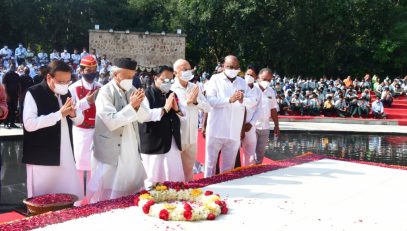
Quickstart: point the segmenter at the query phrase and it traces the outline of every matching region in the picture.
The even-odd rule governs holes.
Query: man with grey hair
[[[208,114],[206,137],[205,177],[209,177],[215,175],[215,168],[219,151],[223,154],[220,169],[221,173],[233,169],[238,151],[241,143],[241,133],[245,115],[245,107],[252,107],[256,102],[249,96],[245,94],[247,91],[247,85],[244,79],[236,77],[240,71],[239,61],[236,56],[228,55],[225,59],[223,72],[213,75],[210,80],[206,92],[208,101],[213,108]]]
[[[201,92],[198,85],[190,82],[194,77],[191,67],[188,61],[183,59],[179,59],[173,64],[174,72],[176,77],[171,89],[178,97],[181,111],[185,112],[186,118],[181,121],[181,141],[182,147],[181,158],[186,182],[193,180],[193,167],[196,161],[198,128],[198,116],[199,110],[206,112],[210,111],[210,106],[206,99]]]
[[[265,152],[265,148],[268,142],[270,130],[270,126],[269,121],[271,116],[274,123],[274,134],[276,138],[280,134],[278,116],[279,107],[276,100],[276,94],[274,90],[270,87],[270,83],[273,77],[272,71],[268,68],[264,68],[260,70],[258,83],[255,84],[261,89],[262,93],[261,101],[259,106],[260,108],[259,116],[255,124],[257,141],[256,148],[256,154],[255,156],[256,164],[261,164],[263,161]]]
[[[99,201],[117,198],[136,193],[144,188],[144,181],[146,178],[146,173],[142,163],[139,151],[139,135],[137,121],[142,120],[149,115],[149,108],[143,107],[144,93],[142,89],[134,89],[132,86],[132,79],[135,73],[137,63],[129,58],[119,58],[114,61],[112,71],[113,79],[99,90],[96,100],[96,116],[94,140],[94,152],[92,158],[92,176],[88,185],[87,199],[91,203]]]

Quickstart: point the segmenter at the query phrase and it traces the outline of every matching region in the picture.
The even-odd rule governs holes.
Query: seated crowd
[[[271,83],[277,95],[277,100],[280,107],[280,115],[323,116],[327,116],[352,117],[357,116],[360,118],[367,118],[371,115],[375,118],[386,118],[384,111],[384,107],[392,107],[393,99],[406,94],[407,90],[407,76],[403,78],[396,78],[392,80],[387,76],[382,82],[379,77],[374,75],[372,79],[368,73],[362,80],[348,76],[345,80],[323,77],[318,81],[313,78],[283,78],[276,76],[275,80]]]

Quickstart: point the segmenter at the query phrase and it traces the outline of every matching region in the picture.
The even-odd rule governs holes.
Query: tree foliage
[[[187,36],[187,58],[194,64],[198,64],[211,70],[225,55],[234,54],[240,58],[242,67],[250,63],[260,67],[268,66],[282,74],[312,76],[331,75],[340,76],[350,74],[360,75],[368,72],[395,75],[405,74],[407,61],[407,0],[399,0],[259,0],[142,0],[0,0],[3,8],[0,12],[0,29],[1,33],[0,42],[5,43],[12,47],[21,42],[35,48],[57,49],[87,46],[88,40],[88,29],[99,23],[102,29],[161,32],[174,33],[179,27]]]

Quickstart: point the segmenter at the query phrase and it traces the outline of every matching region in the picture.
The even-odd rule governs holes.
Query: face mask
[[[132,83],[132,79],[125,79],[120,82],[120,86],[126,91],[130,90],[133,86]]]
[[[240,70],[229,69],[225,69],[224,72],[225,73],[227,77],[231,78],[235,78],[240,71]]]
[[[265,90],[269,85],[270,83],[267,81],[264,80],[259,83],[261,87],[262,86]]]
[[[64,53],[67,53],[67,50],[64,50]]]
[[[183,81],[191,81],[189,80],[193,79],[194,75],[192,74],[192,70],[188,70],[186,71],[182,71],[181,78]]]
[[[162,92],[166,94],[167,93],[170,91],[172,84],[169,82],[165,82],[161,83],[161,84],[159,88]]]
[[[69,84],[59,84],[55,83],[55,85],[54,92],[60,95],[65,95],[69,92],[68,91]]]
[[[22,48],[24,46],[20,45],[19,44],[19,48]]]
[[[203,82],[207,79],[205,77],[201,77],[200,80],[202,82]]]
[[[253,84],[254,82],[254,78],[252,76],[248,75],[246,75],[245,78],[246,83],[249,84]]]
[[[91,73],[89,74],[84,74],[82,75],[85,79],[86,80],[90,82],[91,82],[97,77],[97,73]]]

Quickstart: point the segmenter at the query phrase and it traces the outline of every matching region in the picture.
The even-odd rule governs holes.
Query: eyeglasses
[[[175,80],[173,79],[165,78],[164,80],[163,78],[163,83],[172,83],[170,84],[174,83]]]
[[[224,66],[225,69],[232,69],[237,70],[241,67],[233,67],[235,66],[227,65],[229,66]]]
[[[60,81],[56,79],[55,78],[54,76],[53,80],[54,80],[56,84],[67,85],[71,84],[73,82],[71,80],[67,81]]]

